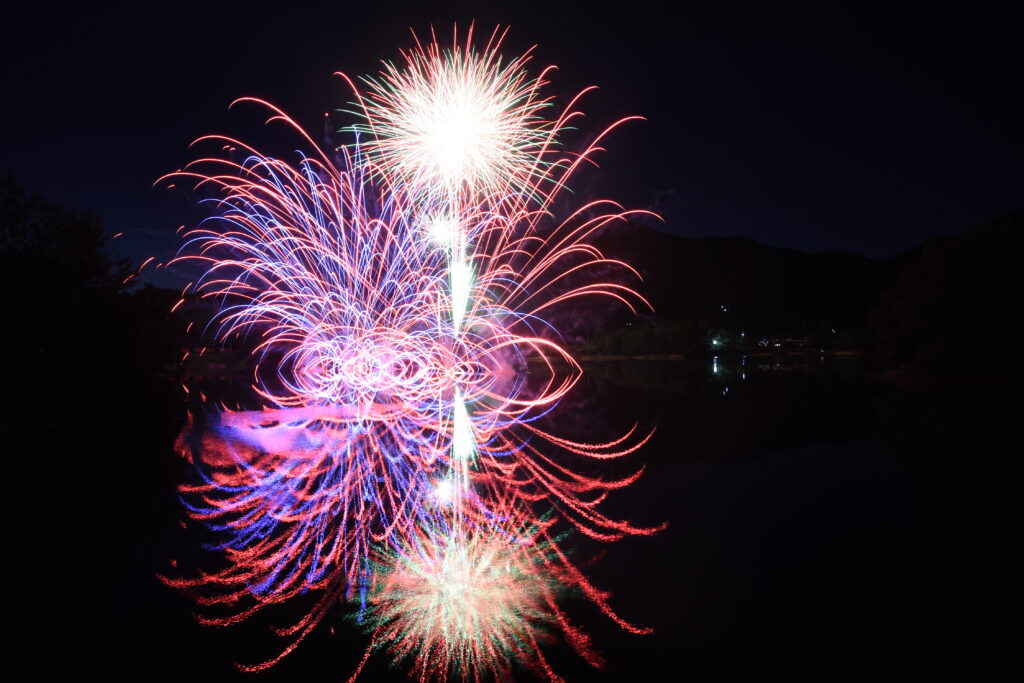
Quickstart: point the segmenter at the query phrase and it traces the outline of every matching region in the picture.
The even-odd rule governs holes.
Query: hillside
[[[822,327],[837,328],[864,327],[868,313],[882,290],[894,281],[895,265],[846,252],[811,253],[763,245],[749,238],[689,238],[663,233],[636,223],[609,226],[594,241],[608,256],[625,260],[640,272],[644,281],[638,287],[653,304],[656,318],[698,320],[713,326],[760,335],[787,333],[805,334]]]

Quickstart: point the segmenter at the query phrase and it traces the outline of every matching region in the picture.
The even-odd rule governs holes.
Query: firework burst
[[[606,444],[576,443],[542,430],[535,425],[576,385],[582,371],[545,316],[581,297],[607,297],[631,309],[649,305],[633,288],[602,276],[640,277],[626,263],[605,257],[590,241],[604,227],[633,215],[612,201],[591,202],[559,223],[550,218],[553,199],[616,123],[577,156],[558,152],[557,135],[575,115],[575,99],[558,116],[542,117],[554,104],[539,94],[549,71],[530,77],[527,54],[508,62],[498,54],[505,33],[495,30],[481,51],[475,48],[471,29],[464,42],[416,44],[402,68],[388,64],[359,100],[358,141],[332,155],[322,151],[298,125],[273,105],[251,98],[298,133],[312,152],[289,164],[228,137],[207,137],[230,153],[201,159],[171,177],[191,180],[215,208],[215,216],[188,235],[181,259],[199,264],[205,272],[185,293],[217,302],[217,312],[208,328],[222,344],[237,336],[253,339],[253,390],[265,407],[253,412],[220,410],[203,433],[183,432],[178,448],[196,465],[198,479],[180,487],[189,515],[209,527],[227,565],[194,578],[165,579],[195,594],[200,605],[225,607],[230,615],[200,618],[220,626],[235,623],[265,607],[312,591],[321,597],[305,617],[278,632],[291,640],[280,655],[248,669],[266,668],[291,651],[337,603],[359,598],[361,620],[372,629],[372,644],[411,664],[420,679],[500,674],[518,660],[554,678],[539,645],[558,633],[596,666],[587,637],[570,624],[555,601],[568,587],[583,594],[625,629],[643,631],[621,620],[562,552],[552,526],[560,522],[600,541],[656,531],[609,518],[597,509],[606,495],[635,481],[642,469],[618,478],[584,475],[579,464],[623,457],[641,447],[651,435],[634,430]]]
[[[546,659],[540,646],[556,640],[564,641],[593,666],[600,667],[604,661],[591,647],[590,638],[570,622],[558,603],[569,591],[581,592],[625,628],[641,634],[648,630],[622,621],[607,604],[608,595],[594,589],[558,546],[559,539],[551,534],[555,519],[548,514],[537,520],[506,500],[500,505],[502,516],[471,516],[463,533],[457,534],[449,527],[423,527],[399,549],[381,553],[366,607],[357,618],[372,637],[370,650],[385,649],[395,663],[409,663],[411,675],[421,680],[506,678],[517,664],[553,680],[561,680]]]
[[[506,190],[532,192],[544,177],[560,122],[546,120],[542,115],[552,102],[539,94],[546,76],[530,77],[527,71],[528,54],[513,60],[502,60],[499,50],[505,34],[496,29],[482,50],[475,48],[472,27],[461,45],[456,32],[449,47],[443,48],[435,39],[424,46],[416,37],[417,47],[405,53],[402,67],[387,62],[381,75],[364,79],[369,88],[357,113],[365,120],[354,128],[367,134],[366,153],[379,173],[398,180],[420,194],[447,196],[453,194],[467,197]]]

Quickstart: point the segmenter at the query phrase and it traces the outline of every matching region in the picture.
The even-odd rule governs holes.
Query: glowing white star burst
[[[560,588],[557,579],[546,570],[544,552],[518,539],[504,539],[479,530],[465,538],[418,538],[419,542],[388,562],[394,564],[372,592],[363,625],[373,632],[376,645],[387,647],[396,662],[405,660],[412,665],[411,675],[421,680],[481,680],[508,671],[513,660],[547,669],[537,643],[548,640],[548,630],[558,622],[552,597]]]
[[[383,173],[402,180],[406,186],[435,194],[441,187],[448,193],[469,193],[507,190],[532,192],[547,163],[545,159],[559,125],[540,116],[551,101],[537,96],[545,75],[530,77],[525,69],[530,53],[513,60],[505,60],[497,53],[504,36],[496,31],[481,52],[473,47],[472,30],[463,46],[453,39],[452,48],[442,48],[436,40],[404,53],[404,68],[387,62],[378,77],[365,79],[370,89],[362,103],[364,122],[355,127],[369,136],[363,149]]]

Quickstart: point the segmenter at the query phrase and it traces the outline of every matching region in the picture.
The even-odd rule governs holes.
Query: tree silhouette
[[[905,265],[894,287],[884,292],[870,319],[875,360],[882,367],[908,363],[937,367],[980,367],[996,362],[1020,363],[1015,356],[1008,353],[1016,337],[1018,303],[1014,298],[1021,289],[1022,273],[1019,262],[1024,244],[1024,212],[1017,210],[985,226],[954,236],[935,239],[926,243],[919,258]]]

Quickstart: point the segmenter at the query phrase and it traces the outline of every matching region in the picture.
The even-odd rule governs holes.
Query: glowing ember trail
[[[583,474],[639,449],[650,436],[635,429],[604,444],[576,443],[536,426],[576,384],[582,371],[544,315],[581,297],[606,297],[633,310],[648,303],[621,280],[639,279],[627,264],[605,257],[590,241],[600,229],[634,215],[610,201],[590,202],[559,222],[552,219],[554,200],[617,122],[576,155],[558,151],[557,134],[575,117],[578,97],[553,118],[554,103],[540,94],[548,69],[531,78],[526,55],[507,62],[498,52],[505,34],[497,29],[479,51],[470,30],[464,42],[416,44],[401,67],[388,64],[363,95],[350,79],[357,102],[356,141],[334,154],[323,151],[282,110],[247,97],[298,134],[307,153],[291,164],[228,137],[202,138],[229,153],[205,157],[169,177],[207,195],[215,215],[189,234],[179,259],[205,271],[182,297],[216,303],[216,312],[207,329],[220,343],[249,338],[255,360],[251,389],[264,408],[248,412],[210,406],[179,438],[178,449],[195,464],[196,479],[180,487],[188,515],[207,526],[226,564],[221,569],[164,580],[195,595],[206,623],[231,625],[269,606],[312,592],[320,597],[306,616],[279,632],[290,640],[279,655],[247,669],[267,668],[293,649],[340,602],[355,602],[359,620],[372,634],[371,650],[384,648],[422,679],[505,674],[515,661],[555,679],[539,647],[552,638],[563,638],[595,666],[601,661],[556,603],[567,588],[575,588],[625,629],[643,632],[620,619],[559,548],[567,528],[603,541],[656,532],[605,516],[597,508],[608,494],[635,481],[642,469],[620,476]]]

